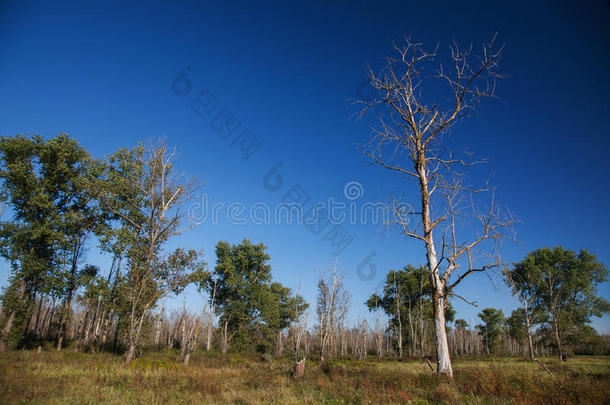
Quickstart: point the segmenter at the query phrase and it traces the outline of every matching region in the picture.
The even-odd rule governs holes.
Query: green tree
[[[0,254],[11,263],[11,279],[3,295],[3,328],[0,340],[0,350],[5,347],[6,339],[16,325],[14,337],[22,334],[31,314],[31,304],[36,295],[50,294],[64,298],[65,309],[62,313],[62,321],[67,318],[72,295],[77,288],[76,281],[77,267],[86,237],[97,221],[93,220],[93,209],[83,183],[90,155],[75,141],[64,133],[46,141],[40,136],[25,137],[21,136],[0,138],[0,179],[2,183],[2,199],[8,202],[12,212],[12,220],[0,222]]]
[[[216,288],[214,305],[220,316],[221,327],[224,331],[224,338],[223,350],[231,339],[234,349],[241,350],[253,349],[262,352],[269,352],[273,345],[273,339],[276,333],[289,326],[309,305],[299,296],[294,296],[290,289],[272,281],[271,268],[268,262],[270,258],[263,243],[253,244],[246,238],[239,245],[230,245],[222,240],[216,244],[217,262],[212,276],[206,281],[210,291]]]
[[[477,316],[485,323],[476,326],[479,331],[479,334],[483,336],[484,344],[488,355],[489,353],[496,353],[500,335],[504,332],[506,324],[506,320],[502,311],[503,310],[492,308],[486,308]]]
[[[61,349],[66,330],[68,320],[71,314],[72,301],[77,291],[83,284],[83,278],[79,276],[79,267],[86,242],[91,233],[95,232],[102,221],[101,215],[87,187],[86,179],[88,175],[90,160],[88,152],[78,145],[76,141],[63,134],[47,141],[40,157],[45,182],[48,186],[50,197],[55,203],[58,234],[58,272],[60,292],[64,299],[64,304],[62,308],[57,343],[57,350]]]
[[[96,162],[89,180],[88,187],[98,200],[102,210],[110,214],[118,229],[115,234],[106,232],[110,249],[119,249],[115,254],[124,255],[127,262],[127,274],[121,278],[123,283],[118,289],[119,315],[126,328],[128,349],[125,355],[125,362],[130,363],[140,340],[144,320],[160,299],[172,293],[178,293],[202,274],[204,265],[199,259],[196,251],[179,249],[163,257],[163,247],[169,239],[197,225],[187,220],[186,206],[199,186],[195,180],[189,181],[176,172],[174,164],[175,153],[162,141],[154,145],[140,146],[130,149],[121,149],[104,161]]]
[[[528,330],[527,325],[526,314],[525,309],[521,308],[512,311],[510,316],[507,318],[506,322],[509,336],[519,342],[523,342],[528,336]]]
[[[564,343],[570,340],[571,335],[578,335],[579,330],[588,324],[593,316],[601,316],[610,310],[610,304],[602,298],[597,296],[597,285],[607,279],[608,271],[605,265],[597,260],[595,256],[582,249],[579,253],[559,247],[551,248],[546,247],[530,253],[510,270],[508,276],[512,280],[514,290],[520,294],[526,294],[533,297],[532,308],[544,315],[540,322],[542,326],[541,330],[552,335],[560,359],[565,361]]]
[[[411,347],[412,356],[416,354],[418,343],[421,356],[423,356],[423,347],[426,334],[426,325],[431,325],[434,318],[432,302],[433,289],[430,283],[429,272],[425,266],[416,267],[409,265],[398,271],[392,270],[387,274],[381,297],[376,294],[373,295],[365,302],[370,311],[380,307],[390,318],[390,325],[397,333],[397,345],[400,357],[402,356],[403,346]],[[448,301],[445,310],[445,318],[449,321],[453,320],[455,312]]]
[[[456,319],[454,322],[455,328],[458,330],[466,330],[468,327],[468,322],[463,319]]]

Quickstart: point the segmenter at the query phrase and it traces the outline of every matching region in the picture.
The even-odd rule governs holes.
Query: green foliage
[[[454,321],[455,327],[458,330],[463,330],[467,329],[468,325],[467,321],[466,321],[463,319],[457,319]]]
[[[481,325],[477,325],[477,329],[479,330],[479,334],[483,336],[484,343],[488,353],[495,353],[498,345],[500,336],[504,332],[506,325],[506,320],[502,311],[503,310],[492,308],[486,308],[477,316],[485,323]]]
[[[411,335],[409,323],[418,324],[422,322],[433,323],[433,314],[432,297],[433,289],[429,281],[429,272],[426,266],[416,267],[409,265],[398,271],[392,270],[387,274],[382,297],[374,294],[365,302],[369,310],[382,309],[390,318],[390,325],[397,329],[399,322],[398,314],[400,311],[400,320],[402,324],[403,338],[403,343],[409,345],[416,337]],[[445,311],[446,320],[451,323],[455,315],[455,311],[447,300]]]
[[[562,342],[573,341],[594,316],[598,317],[610,311],[610,303],[597,295],[596,285],[607,280],[608,271],[605,265],[597,261],[596,257],[583,249],[579,253],[559,247],[539,249],[530,253],[507,273],[507,277],[517,294],[531,298],[531,310],[537,316],[535,322],[541,324],[540,332],[549,343],[554,342],[560,352]]]
[[[290,325],[309,305],[299,296],[294,296],[290,289],[272,281],[271,268],[268,263],[269,256],[263,243],[253,244],[245,238],[240,244],[232,246],[222,240],[216,246],[217,261],[212,278],[207,279],[210,295],[215,297],[214,303],[220,316],[221,325],[228,321],[228,330],[231,337],[231,346],[237,350],[257,350],[261,352],[267,352],[271,350],[276,333]]]
[[[102,249],[112,254],[119,263],[125,258],[127,270],[126,275],[119,277],[117,266],[114,285],[110,288],[110,294],[118,304],[116,309],[120,317],[119,326],[126,329],[131,351],[133,351],[139,340],[146,316],[161,298],[173,293],[178,294],[190,283],[201,278],[206,264],[199,260],[199,253],[194,250],[176,249],[167,255],[163,255],[163,248],[169,239],[196,225],[191,223],[186,224],[184,206],[192,197],[199,184],[194,181],[186,181],[183,176],[176,173],[173,160],[175,155],[163,141],[153,145],[120,149],[103,161],[97,161],[92,164],[87,181],[88,188],[95,197],[109,225],[100,230]],[[99,280],[91,286],[103,286]]]
[[[527,326],[526,313],[523,308],[519,308],[512,311],[510,317],[507,318],[506,322],[508,330],[508,334],[514,339],[521,342],[527,339],[528,333]]]
[[[20,331],[30,313],[26,301],[31,301],[36,294],[63,297],[67,302],[78,287],[77,266],[87,234],[95,229],[98,222],[97,213],[84,182],[90,160],[89,155],[76,141],[65,134],[61,134],[47,141],[39,136],[26,137],[21,135],[0,138],[0,180],[3,188],[0,197],[11,207],[12,219],[0,222],[0,254],[12,264],[10,287],[3,296],[4,315],[18,314],[14,326]],[[19,290],[19,294],[14,294],[12,290]]]

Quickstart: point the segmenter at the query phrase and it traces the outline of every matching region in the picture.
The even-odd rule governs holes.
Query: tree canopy
[[[610,304],[604,299],[597,295],[597,285],[607,280],[608,270],[604,264],[597,261],[596,257],[585,250],[577,252],[558,247],[551,248],[547,247],[530,252],[523,260],[515,264],[513,268],[508,271],[506,276],[512,286],[515,293],[521,295],[526,295],[532,298],[531,308],[543,317],[539,322],[542,328],[555,342],[556,348],[561,358],[565,356],[563,344],[566,340],[582,331],[594,316],[599,317],[610,310]]]
[[[291,289],[272,281],[271,268],[268,262],[270,258],[263,243],[255,244],[245,239],[235,246],[221,240],[216,246],[217,261],[213,273],[207,282],[207,287],[219,313],[221,326],[225,324],[233,346],[239,349],[253,349],[263,352],[270,351],[274,334],[285,328],[301,314],[309,305],[298,295],[293,295]]]

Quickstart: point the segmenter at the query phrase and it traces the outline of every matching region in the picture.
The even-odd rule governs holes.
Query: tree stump
[[[41,345],[38,345],[37,349],[37,353],[41,353]]]
[[[305,368],[305,358],[304,358],[300,361],[296,362],[296,363],[293,370],[292,377],[296,379],[296,378],[300,378],[304,376]]]

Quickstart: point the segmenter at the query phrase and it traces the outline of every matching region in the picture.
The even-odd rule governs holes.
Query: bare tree
[[[202,315],[198,317],[187,312],[185,307],[184,307],[180,325],[180,338],[181,358],[184,364],[188,365],[191,354],[196,347],[201,326],[201,319],[205,312],[205,307]]]
[[[159,345],[161,333],[162,318],[164,315],[165,304],[163,303],[161,310],[158,312],[157,317],[155,324],[155,330],[154,345],[157,346]]]
[[[212,350],[211,349],[212,335],[214,327],[214,320],[216,307],[215,300],[216,299],[217,281],[214,279],[214,283],[212,295],[210,302],[210,311],[204,317],[203,322],[204,320],[204,325],[206,340],[206,351]]]
[[[419,210],[407,208],[395,198],[392,203],[395,220],[405,235],[423,242],[433,293],[434,329],[437,360],[437,373],[453,376],[445,327],[445,309],[448,297],[464,278],[475,272],[481,272],[497,267],[500,263],[495,246],[489,247],[487,242],[499,240],[507,235],[506,229],[513,223],[512,218],[502,213],[493,198],[492,187],[471,188],[465,184],[464,170],[475,163],[470,158],[462,159],[447,151],[446,136],[454,124],[473,111],[483,97],[495,97],[495,83],[500,76],[496,71],[502,48],[495,47],[495,39],[483,45],[481,54],[475,56],[472,46],[463,50],[454,42],[450,49],[451,58],[448,64],[437,63],[437,50],[427,51],[422,45],[405,39],[403,43],[393,45],[398,57],[388,58],[385,66],[378,74],[370,69],[370,84],[376,92],[370,100],[359,100],[363,105],[361,117],[373,109],[379,113],[379,124],[370,143],[362,148],[364,154],[377,164],[417,183],[419,194]],[[447,91],[446,96],[434,101],[423,90],[430,89],[436,95],[438,88],[432,87],[441,84]],[[471,228],[457,226],[459,220],[466,221],[479,227],[474,233]],[[492,194],[484,210],[481,209],[482,200],[481,193]],[[465,264],[466,269],[459,274],[458,269]],[[441,233],[440,238],[434,236],[434,231]],[[458,230],[464,231],[460,238],[457,234]]]
[[[378,359],[382,359],[383,355],[384,333],[386,326],[381,319],[381,309],[377,307],[376,312],[376,316],[373,333],[374,337],[375,345],[376,350]]]
[[[301,354],[303,354],[303,360],[307,351],[304,349],[304,353],[300,352],[301,345],[304,337],[307,331],[308,322],[309,318],[309,310],[299,311],[299,307],[298,302],[295,301],[295,320],[292,326],[293,332],[294,343],[293,350],[293,354],[297,360],[301,357]],[[300,291],[297,291],[297,296],[299,296]]]
[[[321,276],[318,282],[318,290],[317,311],[319,322],[320,353],[321,361],[330,355],[336,342],[338,322],[342,323],[347,312],[349,304],[349,295],[344,288],[342,277],[335,264],[330,273],[326,273]]]
[[[222,335],[221,346],[221,350],[223,354],[227,352],[230,340],[232,336],[232,334],[228,333],[228,329],[229,319],[226,319],[222,328]]]

